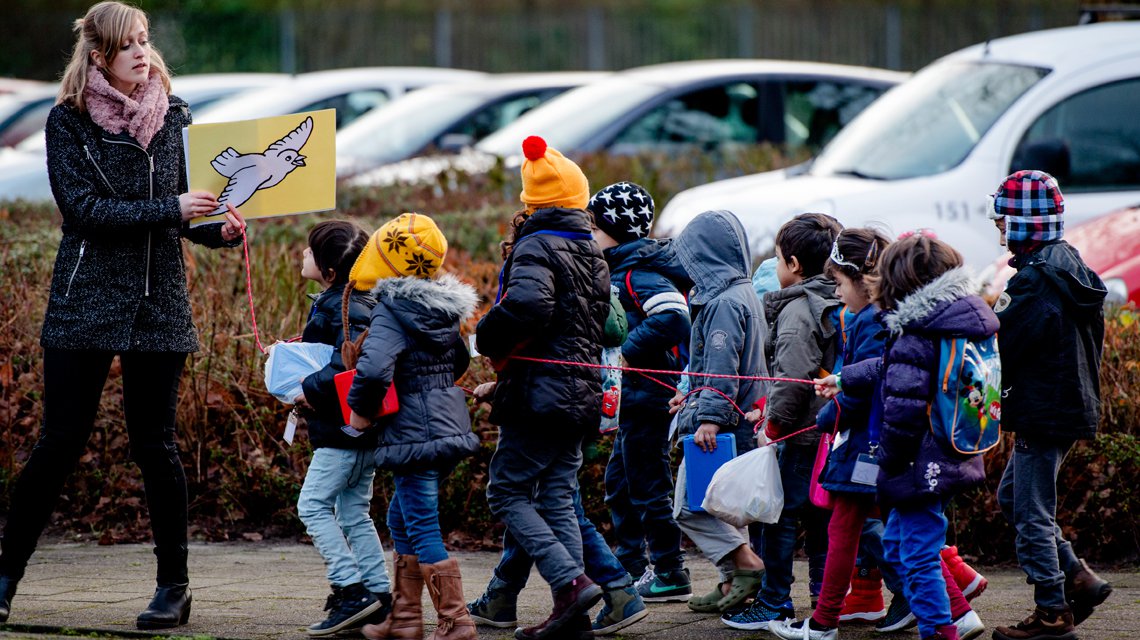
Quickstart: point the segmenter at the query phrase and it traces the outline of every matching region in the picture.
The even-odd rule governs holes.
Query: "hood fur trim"
[[[980,287],[970,270],[966,267],[958,267],[947,272],[906,297],[898,305],[897,309],[886,314],[885,323],[892,334],[899,334],[907,326],[928,316],[939,303],[953,301],[966,296],[976,294],[980,291]]]
[[[440,310],[451,316],[458,317],[462,322],[473,315],[479,299],[473,287],[464,283],[451,273],[445,273],[434,279],[429,279],[410,277],[397,277],[381,279],[371,291],[378,301],[386,298],[401,299],[419,303],[428,308]]]

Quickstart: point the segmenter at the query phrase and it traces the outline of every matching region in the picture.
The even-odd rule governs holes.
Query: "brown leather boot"
[[[381,624],[365,625],[361,631],[368,640],[423,640],[422,594],[424,582],[417,556],[397,554],[393,552],[393,581],[395,586],[391,612]]]
[[[994,640],[1076,640],[1076,636],[1072,613],[1068,608],[1061,610],[1050,610],[1038,606],[1031,615],[1023,621],[1011,627],[998,626],[993,633]]]
[[[1112,592],[1112,586],[1092,571],[1084,560],[1080,559],[1080,568],[1072,575],[1067,578],[1065,585],[1065,595],[1073,612],[1074,620],[1074,625],[1079,625],[1093,613],[1095,607],[1104,602]]]
[[[478,636],[474,622],[470,616],[465,603],[462,586],[460,570],[457,560],[452,557],[438,563],[421,565],[428,593],[437,613],[437,626],[429,640],[476,640]]]

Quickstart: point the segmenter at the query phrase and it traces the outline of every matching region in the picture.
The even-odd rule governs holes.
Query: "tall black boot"
[[[145,630],[164,629],[176,627],[187,623],[191,610],[192,594],[187,582],[182,584],[166,585],[160,584],[157,588],[154,596],[147,609],[138,616],[136,623],[138,629]]]
[[[0,623],[6,622],[10,613],[11,602],[16,592],[18,579],[7,576],[0,575]]]

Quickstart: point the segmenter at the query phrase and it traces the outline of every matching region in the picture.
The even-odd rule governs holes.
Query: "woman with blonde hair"
[[[188,220],[211,212],[218,204],[213,193],[187,190],[180,130],[191,122],[186,102],[170,94],[169,76],[160,54],[151,47],[146,14],[120,2],[99,2],[75,23],[76,43],[46,128],[48,173],[63,227],[42,331],[44,394],[44,416],[39,438],[15,486],[0,553],[0,623],[7,620],[14,593],[66,481],[86,447],[112,360],[118,355],[122,371],[124,411],[132,458],[142,471],[157,560],[157,589],[149,607],[136,619],[139,629],[171,628],[187,622],[191,606],[187,561],[187,488],[174,434],[179,381],[187,354],[199,349],[190,310],[182,252],[182,237],[211,247],[236,246],[243,235],[244,221],[232,206],[222,223],[190,228]]]

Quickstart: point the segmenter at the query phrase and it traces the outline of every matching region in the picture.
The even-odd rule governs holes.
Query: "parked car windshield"
[[[522,140],[531,135],[542,136],[550,146],[557,149],[575,150],[592,135],[630,109],[662,91],[661,87],[634,83],[627,79],[618,77],[584,86],[561,95],[481,141],[475,146],[479,150],[503,157],[520,154]]]
[[[446,95],[436,92],[431,94],[421,94],[413,93],[393,102],[391,106],[360,119],[340,132],[337,137],[338,154],[377,164],[402,160],[417,152],[439,135],[448,126],[487,100],[484,96],[468,93],[454,93]]]
[[[871,179],[892,180],[934,175],[950,169],[962,162],[998,118],[1025,92],[1049,72],[1045,69],[1011,64],[947,62],[933,66],[886,94],[839,134],[823,151],[811,168],[812,175],[852,175]]]

